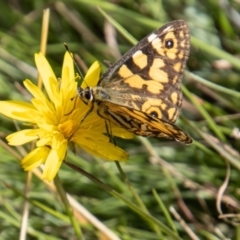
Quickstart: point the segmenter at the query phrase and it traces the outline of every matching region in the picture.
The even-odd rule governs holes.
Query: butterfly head
[[[95,102],[106,101],[110,101],[111,99],[108,93],[101,87],[97,87],[91,88],[93,87],[87,87],[84,89],[79,87],[78,90],[78,94],[81,99],[85,104],[89,105],[91,101],[91,103],[97,101]]]

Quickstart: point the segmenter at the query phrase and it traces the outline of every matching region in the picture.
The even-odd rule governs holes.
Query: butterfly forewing
[[[111,102],[122,105],[145,112],[149,114],[153,113],[161,119],[172,122],[176,122],[182,102],[182,93],[180,90],[181,79],[189,53],[190,46],[189,39],[189,31],[185,21],[179,20],[170,23],[153,32],[143,39],[110,68],[101,78],[98,85],[102,87],[109,97]]]

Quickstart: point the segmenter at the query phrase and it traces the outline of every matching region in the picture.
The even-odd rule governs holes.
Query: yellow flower
[[[44,163],[43,179],[50,181],[54,178],[60,167],[66,155],[69,143],[73,143],[80,147],[91,154],[109,160],[114,160],[123,161],[127,159],[128,155],[125,151],[109,142],[109,137],[103,134],[106,130],[104,120],[98,116],[96,112],[91,112],[80,125],[81,120],[89,109],[76,95],[77,84],[75,80],[75,76],[73,62],[69,53],[65,53],[61,80],[58,81],[51,67],[43,55],[40,53],[35,55],[35,60],[37,67],[45,88],[46,95],[35,85],[29,80],[25,80],[24,84],[27,89],[33,96],[31,103],[16,101],[0,101],[0,113],[8,117],[25,122],[34,126],[34,128],[22,130],[9,135],[7,138],[9,145],[21,145],[32,141],[36,141],[36,148],[26,155],[21,162],[22,167],[27,171],[39,166]],[[90,86],[95,86],[99,79],[100,67],[96,61],[89,70],[81,87]],[[119,136],[125,138],[132,138],[133,135],[118,127],[113,127],[112,131],[115,136]]]

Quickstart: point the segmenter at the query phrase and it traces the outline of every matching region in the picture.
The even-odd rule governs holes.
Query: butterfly
[[[168,23],[154,31],[144,38],[112,65],[108,69],[101,77],[96,87],[78,88],[78,94],[82,101],[90,106],[90,111],[96,111],[98,115],[113,124],[126,129],[128,131],[140,136],[150,137],[169,138],[187,144],[192,143],[192,138],[186,133],[174,124],[178,117],[182,103],[181,80],[190,49],[190,36],[187,24],[182,20],[177,20]]]

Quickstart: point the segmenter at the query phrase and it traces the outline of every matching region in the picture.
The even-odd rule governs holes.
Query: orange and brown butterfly
[[[123,128],[137,135],[169,138],[189,145],[192,141],[190,136],[174,124],[179,114],[182,103],[181,80],[190,49],[190,36],[187,24],[182,20],[177,20],[167,24],[156,30],[144,38],[106,71],[101,77],[96,87],[78,88],[78,93],[83,102],[90,106],[90,111],[96,110],[97,114],[111,123]]]

